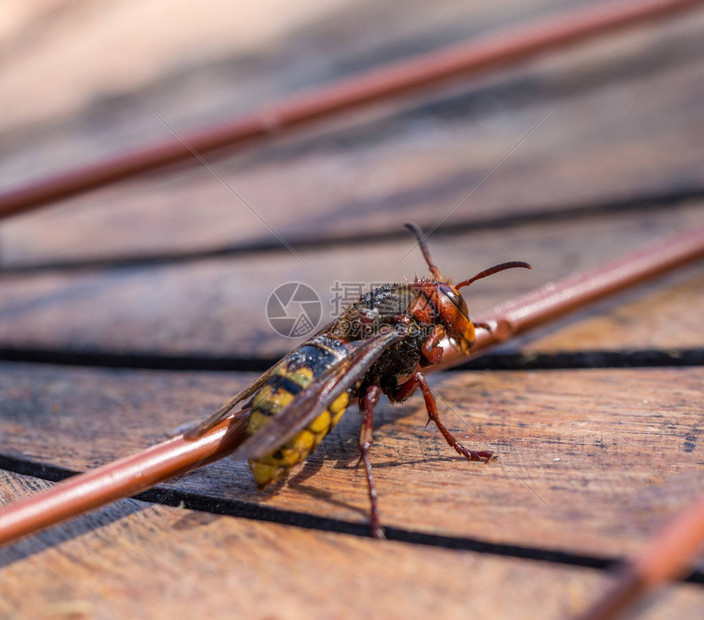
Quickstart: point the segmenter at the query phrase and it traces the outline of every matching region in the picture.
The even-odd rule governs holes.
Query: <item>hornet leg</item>
[[[369,455],[369,451],[372,445],[373,413],[374,408],[378,401],[382,390],[377,386],[370,386],[367,390],[363,397],[360,398],[360,410],[363,416],[362,424],[360,432],[359,443],[360,454],[364,465],[368,487],[370,503],[370,521],[372,532],[372,536],[378,539],[385,538],[384,531],[380,523],[378,510],[377,497],[377,492],[373,476],[371,463]]]
[[[393,396],[393,400],[399,402],[405,400],[414,392],[417,387],[420,387],[425,401],[427,412],[429,417],[429,421],[433,421],[444,437],[449,445],[453,448],[461,455],[471,461],[489,462],[493,457],[493,452],[489,451],[470,451],[457,441],[453,436],[440,421],[436,403],[432,393],[426,382],[424,375],[420,372],[416,372],[413,376],[404,383],[399,386]]]

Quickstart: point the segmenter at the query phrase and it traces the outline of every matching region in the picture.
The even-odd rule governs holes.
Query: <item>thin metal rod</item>
[[[140,453],[118,460],[96,469],[70,478],[45,491],[0,509],[0,546],[100,507],[116,500],[140,493],[160,483],[203,466],[232,452],[241,444],[245,437],[244,424],[233,424],[230,418],[195,440],[186,440],[180,436],[154,446]]]
[[[235,450],[244,438],[243,430],[227,432],[228,424],[234,429],[241,429],[244,425],[235,425],[230,418],[192,442],[179,437],[157,445],[143,452],[69,479],[48,490],[0,509],[0,544],[10,542],[118,499],[132,495],[173,477],[225,456]],[[481,320],[496,326],[492,334],[479,334],[472,355],[525,330],[545,324],[573,310],[700,258],[704,258],[704,227],[649,246],[604,266],[544,287],[534,293],[498,308]],[[458,357],[451,361],[456,364],[468,359]]]
[[[168,141],[130,152],[20,187],[0,195],[0,219],[20,213],[146,172],[156,170],[175,163],[191,160],[195,162],[193,151],[201,155],[217,150],[248,144],[255,140],[278,134],[306,123],[428,87],[449,79],[460,77],[526,60],[538,54],[580,42],[618,30],[662,18],[668,15],[701,6],[704,0],[631,0],[617,3],[611,2],[512,28],[440,50],[388,65],[276,103],[258,112],[215,127],[185,135],[183,140]]]
[[[589,609],[579,616],[579,620],[610,620],[619,617],[639,599],[656,590],[668,581],[685,575],[700,555],[704,541],[704,494],[684,511],[679,514],[657,535],[649,542],[641,553],[615,570],[613,574],[614,581],[605,592]]]
[[[492,327],[492,332],[480,331],[468,357],[456,352],[447,356],[437,370],[462,363],[484,352],[489,348],[530,329],[546,324],[562,316],[612,294],[618,293],[640,283],[704,257],[704,227],[695,229],[652,244],[606,264],[555,283],[550,283],[527,295],[497,307],[488,314],[478,317],[476,321],[487,323]]]

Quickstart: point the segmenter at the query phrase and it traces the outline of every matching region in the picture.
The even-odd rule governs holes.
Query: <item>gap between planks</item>
[[[555,549],[574,557],[617,556],[630,552],[700,485],[701,455],[695,443],[701,416],[696,403],[702,369],[466,374],[449,374],[438,386],[449,409],[456,410],[503,456],[497,467],[447,467],[447,448],[434,433],[422,429],[423,413],[415,401],[399,408],[381,407],[378,418],[376,464],[384,492],[385,523],[397,531],[425,533],[437,541],[487,541],[505,548]],[[22,472],[54,479],[87,469],[157,442],[167,428],[207,411],[228,391],[249,378],[147,373],[28,368],[17,366],[0,375],[7,386],[3,430],[7,469],[25,467]],[[206,501],[208,510],[247,510],[259,519],[263,509],[277,508],[276,516],[314,515],[326,525],[355,523],[366,536],[366,497],[354,465],[357,456],[354,438],[359,423],[351,411],[327,441],[279,492],[262,497],[247,474],[246,464],[224,459],[185,478],[163,484],[160,490],[177,486],[189,501]],[[536,510],[536,501],[513,472],[517,471],[559,512]],[[93,391],[97,381],[104,387],[99,396]],[[306,483],[315,474],[317,483]],[[530,514],[529,524],[520,515]]]
[[[212,514],[291,526],[311,530],[370,538],[368,524],[352,522],[224,498],[215,498],[207,495],[158,486],[130,498],[152,504],[183,508]],[[577,567],[604,570],[623,560],[623,557],[596,556],[520,545],[496,543],[475,538],[437,535],[388,526],[385,528],[387,540],[415,545],[463,551]],[[82,472],[0,454],[0,470],[36,478],[49,482],[59,482]],[[704,585],[704,569],[695,569],[690,575],[680,578],[680,582]]]
[[[272,617],[311,618],[350,617],[411,619],[441,616],[447,620],[467,618],[467,614],[505,618],[570,618],[604,589],[609,577],[601,571],[443,549],[374,541],[369,539],[220,517],[192,511],[123,500],[91,514],[0,550],[2,573],[0,616],[98,616],[108,613],[122,617],[179,617],[197,601],[199,611],[209,617]],[[700,609],[704,590],[693,584],[676,584],[667,597],[645,613],[647,620],[675,617],[690,617]],[[0,472],[0,494],[10,499],[48,487],[49,483],[34,478]],[[27,596],[27,583],[37,586]]]
[[[166,355],[155,352],[138,352],[130,353],[70,350],[46,348],[0,346],[0,361],[6,362],[120,369],[151,370],[161,370],[179,372],[201,371],[206,372],[264,372],[279,361],[281,357],[259,357],[199,355]],[[506,370],[560,370],[623,368],[658,368],[704,366],[704,347],[666,349],[592,350],[561,351],[552,353],[532,352],[491,352],[463,364],[447,368],[443,372]]]
[[[575,222],[606,216],[612,217],[627,213],[662,209],[664,205],[671,210],[687,206],[691,203],[704,199],[704,187],[693,186],[682,189],[655,194],[651,193],[621,199],[603,200],[548,209],[534,208],[525,211],[485,217],[475,217],[436,226],[431,230],[439,236],[454,236],[535,225],[540,223]],[[273,239],[171,252],[140,253],[102,258],[62,259],[22,264],[0,265],[0,277],[51,272],[64,272],[121,269],[147,267],[204,261],[228,257],[235,258],[272,253],[286,253],[291,250],[278,240]],[[406,240],[409,234],[403,227],[395,226],[390,230],[362,231],[336,235],[326,231],[321,235],[292,237],[286,240],[288,245],[295,250],[316,251],[370,245],[389,241]],[[420,227],[431,229],[428,225]]]

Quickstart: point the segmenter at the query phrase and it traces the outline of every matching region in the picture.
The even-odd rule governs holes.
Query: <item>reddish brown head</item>
[[[434,279],[423,279],[416,282],[415,286],[421,293],[409,308],[409,312],[419,321],[427,325],[439,321],[442,334],[436,329],[435,339],[446,336],[450,338],[461,348],[464,353],[468,353],[475,340],[475,327],[469,317],[467,305],[459,290],[477,280],[504,270],[517,267],[531,269],[528,263],[517,261],[502,263],[481,272],[469,279],[465,280],[454,286],[445,280],[437,267],[433,264],[425,241],[426,237],[418,226],[410,223],[406,225],[415,235]]]

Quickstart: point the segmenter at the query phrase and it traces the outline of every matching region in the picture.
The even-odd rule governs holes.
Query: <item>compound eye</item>
[[[440,285],[440,292],[446,296],[449,300],[462,314],[466,319],[468,316],[468,309],[466,303],[461,294],[450,286],[446,285]]]
[[[464,299],[460,293],[459,297],[460,303],[460,310],[463,314],[464,316],[468,318],[468,308],[466,303]]]

